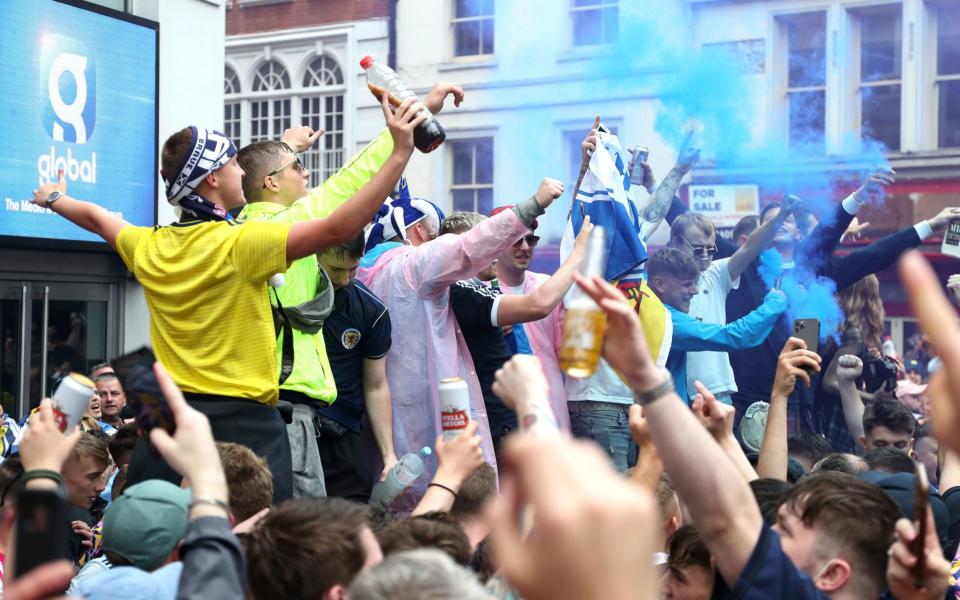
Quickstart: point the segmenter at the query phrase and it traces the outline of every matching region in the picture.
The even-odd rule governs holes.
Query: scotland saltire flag
[[[584,213],[590,216],[591,222],[605,229],[608,254],[605,277],[609,281],[616,280],[647,260],[646,246],[641,236],[641,221],[639,213],[629,196],[630,183],[626,156],[616,135],[599,132],[600,142],[590,161],[588,170],[574,199],[571,215],[561,242],[561,255],[568,255],[573,246],[573,242],[582,225]]]

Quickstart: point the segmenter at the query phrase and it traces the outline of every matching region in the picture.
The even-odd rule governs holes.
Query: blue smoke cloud
[[[640,114],[604,115],[605,102],[627,98],[656,98],[656,110],[649,125],[655,134],[678,151],[689,129],[695,130],[692,143],[701,148],[700,182],[757,184],[761,191],[761,206],[790,192],[804,200],[803,207],[823,222],[834,216],[837,202],[876,168],[887,165],[885,145],[868,128],[825,139],[826,122],[822,94],[799,95],[785,107],[794,125],[779,129],[771,124],[775,119],[764,119],[780,89],[771,89],[769,72],[786,68],[767,54],[766,28],[749,41],[750,34],[730,36],[741,41],[694,47],[692,31],[715,26],[705,20],[692,24],[686,2],[656,0],[631,0],[618,3],[618,35],[608,49],[557,66],[557,57],[543,51],[547,36],[557,37],[557,31],[533,25],[522,35],[497,35],[495,78],[502,81],[522,81],[538,71],[546,73],[566,68],[583,76],[580,80],[567,78],[559,92],[565,99],[596,98],[596,107],[587,108],[581,119],[584,132],[595,115],[636,119]],[[835,285],[807,272],[785,276],[781,286],[788,295],[790,318],[819,318],[824,336],[833,333],[842,321],[842,313],[834,297]],[[816,85],[825,81],[827,61],[847,61],[850,50],[845,39],[832,40],[831,56],[824,56],[826,30],[822,26],[819,33],[803,36],[791,60],[788,77],[797,85]],[[504,118],[504,127],[523,129],[529,122],[566,121],[570,116],[552,95],[518,98],[516,90],[504,86],[499,104],[512,108]],[[518,18],[529,19],[527,3],[497,2],[496,10],[497,31],[513,31]],[[500,165],[496,178],[508,181],[528,170],[539,151],[549,155],[548,143],[538,148],[525,148],[532,162]],[[552,237],[562,229],[563,210],[547,216],[543,234]],[[772,254],[766,254],[762,265],[768,285],[775,279]],[[487,6],[488,0],[460,0],[478,7]],[[620,138],[625,146],[644,141]],[[557,171],[544,160],[544,173]],[[882,203],[882,193],[871,200]],[[604,27],[599,19],[594,26]]]

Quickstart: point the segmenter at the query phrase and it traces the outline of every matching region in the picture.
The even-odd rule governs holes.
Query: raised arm
[[[730,258],[728,262],[728,269],[731,280],[736,280],[759,255],[772,244],[777,231],[787,217],[796,211],[798,199],[793,196],[788,196],[776,217],[759,226],[748,238],[742,247],[738,248]],[[718,235],[718,248],[720,239]]]
[[[390,156],[375,176],[354,195],[325,219],[314,219],[294,223],[290,229],[287,240],[287,260],[291,261],[343,243],[356,237],[370,221],[383,202],[394,189],[413,151],[413,129],[424,120],[425,115],[417,115],[420,105],[412,99],[407,99],[392,113],[385,93],[382,102],[382,109],[394,140],[394,147]]]
[[[786,308],[786,297],[780,290],[771,290],[761,305],[740,319],[725,325],[706,323],[693,318],[684,313],[674,313],[674,330],[672,348],[689,351],[716,351],[735,350],[754,347],[762,343],[773,329],[780,315]]]
[[[561,301],[573,282],[573,275],[578,270],[585,255],[587,243],[592,227],[587,216],[586,217],[571,254],[551,277],[529,295],[502,295],[497,308],[497,325],[503,326],[536,321],[547,317]]]
[[[622,374],[644,406],[644,414],[662,460],[710,552],[723,579],[731,586],[735,585],[748,562],[763,527],[763,520],[749,485],[713,438],[701,425],[672,388],[664,385],[668,377],[655,364],[648,350],[643,332],[635,313],[622,295],[616,288],[596,277],[588,280],[577,275],[577,282],[607,313],[607,326],[603,350],[603,357]]]
[[[851,285],[863,277],[880,271],[890,266],[905,252],[920,245],[924,239],[934,235],[951,223],[960,221],[960,208],[949,207],[944,209],[933,218],[903,229],[887,236],[869,245],[857,249],[845,256],[836,258],[830,263],[828,276],[836,280],[838,291]]]
[[[692,135],[692,130],[687,135],[679,153],[678,159],[675,165],[660,184],[648,203],[641,212],[643,221],[650,224],[653,228],[661,222],[668,212],[678,189],[683,179],[698,159],[700,154],[700,149],[689,145],[689,141]]]
[[[861,358],[851,354],[845,354],[838,357],[836,371],[838,387],[847,428],[853,438],[855,446],[859,446],[864,435],[863,422],[864,405],[856,383],[862,373],[863,365]]]
[[[341,168],[302,198],[274,218],[294,222],[327,217],[375,177],[394,150],[394,139],[388,126],[372,141],[346,161]],[[463,91],[458,85],[438,83],[423,99],[423,103],[434,114],[439,112],[448,96],[453,96],[455,106],[459,107],[464,97]],[[295,152],[304,152],[319,138],[318,132],[302,126],[285,131],[283,139]]]
[[[503,211],[459,235],[447,234],[413,248],[404,255],[408,277],[420,283],[420,294],[425,297],[431,297],[444,292],[457,281],[475,276],[477,272],[491,264],[495,258],[529,230],[530,225],[557,198],[563,193],[563,184],[558,180],[545,178],[533,196],[516,204],[512,210]]]
[[[821,359],[819,355],[806,349],[806,344],[802,339],[790,337],[779,356],[757,468],[757,474],[762,478],[770,478],[786,481],[788,472],[787,417],[787,408],[788,400],[794,390],[798,379],[802,380],[807,387],[811,387],[811,372],[820,371]]]
[[[864,203],[884,193],[884,188],[895,181],[895,172],[885,168],[879,168],[868,176],[862,186],[836,206],[834,216],[818,224],[804,243],[805,247],[801,254],[808,257],[808,264],[816,270],[822,267],[827,262],[847,230],[852,220]]]
[[[46,208],[67,219],[76,225],[100,237],[109,244],[111,248],[116,249],[116,238],[120,230],[129,225],[123,220],[112,215],[101,207],[91,203],[78,200],[67,196],[67,186],[64,176],[64,172],[61,168],[58,172],[58,182],[45,184],[33,192],[31,203]],[[51,195],[58,191],[59,197],[50,202]]]
[[[734,433],[735,408],[717,401],[713,394],[699,381],[694,382],[697,393],[691,405],[691,409],[727,456],[736,467],[741,476],[748,482],[758,478],[757,473],[751,465]]]

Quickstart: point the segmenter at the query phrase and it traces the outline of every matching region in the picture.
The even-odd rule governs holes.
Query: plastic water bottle
[[[365,70],[367,77],[367,84],[373,96],[380,102],[385,90],[388,94],[388,100],[394,107],[398,107],[402,101],[415,95],[394,70],[387,66],[376,62],[371,56],[365,56],[360,62],[361,67]],[[424,153],[429,153],[441,145],[445,139],[445,131],[429,110],[424,107],[423,111],[428,118],[414,129],[414,139],[415,147]]]
[[[381,503],[388,506],[407,489],[411,486],[414,482],[425,470],[423,459],[431,455],[432,451],[430,447],[423,447],[418,454],[412,452],[405,454],[389,472],[384,480],[378,482],[374,485],[370,499],[370,504]]]

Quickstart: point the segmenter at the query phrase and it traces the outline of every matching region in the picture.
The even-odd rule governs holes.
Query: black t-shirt
[[[495,312],[500,296],[500,292],[487,286],[477,279],[457,281],[450,289],[450,304],[453,310],[473,360],[479,382],[486,406],[492,434],[497,437],[504,425],[516,431],[516,416],[513,410],[505,406],[500,399],[493,394],[492,387],[496,372],[512,355],[500,327],[495,324]]]
[[[361,430],[361,420],[365,412],[362,377],[364,359],[376,359],[384,357],[391,347],[391,323],[387,309],[380,299],[359,281],[352,280],[349,284],[335,292],[334,309],[323,325],[324,340],[337,388],[337,400],[329,406],[318,409],[320,413],[357,432]]]

